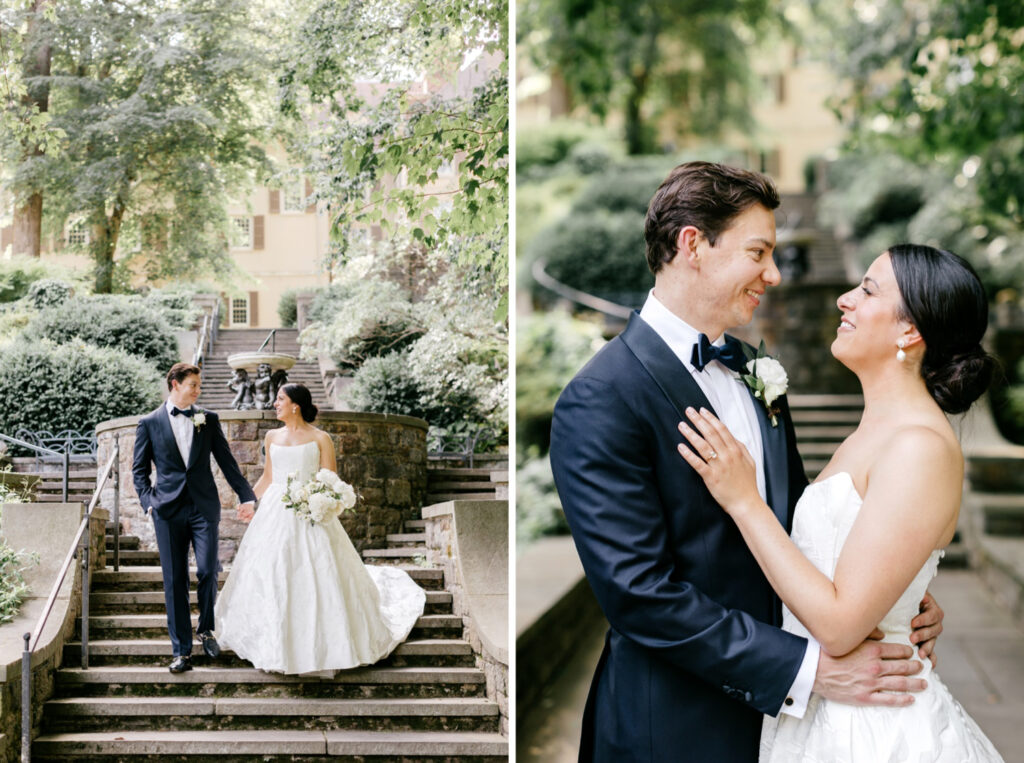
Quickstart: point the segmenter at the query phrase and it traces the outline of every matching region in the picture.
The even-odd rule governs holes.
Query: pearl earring
[[[905,340],[901,339],[897,341],[898,350],[896,354],[896,359],[900,362],[904,362],[906,358],[906,353],[904,352]]]

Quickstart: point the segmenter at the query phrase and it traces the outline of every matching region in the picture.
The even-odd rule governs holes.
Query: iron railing
[[[269,341],[271,344],[271,352],[276,352],[276,329],[272,329],[267,336],[256,352],[262,351]]]
[[[202,325],[197,330],[198,333],[196,345],[196,349],[193,356],[193,365],[202,368],[206,353],[216,339],[219,323],[220,301],[216,300],[212,312],[204,314]]]
[[[543,259],[538,259],[533,263],[531,274],[538,283],[553,292],[566,299],[591,309],[613,317],[628,320],[632,312],[630,308],[573,288],[557,280],[548,274],[545,269],[546,263]]]
[[[10,437],[6,435],[0,434],[0,440],[22,447],[27,448],[41,454],[46,454],[62,460],[63,476],[62,499],[65,504],[68,500],[70,453],[67,449],[63,453],[54,449],[24,441],[15,437]],[[25,430],[18,430],[21,433]]]
[[[466,461],[469,468],[474,468],[474,456],[478,445],[481,441],[485,442],[497,440],[497,433],[488,427],[479,427],[468,433],[451,434],[442,432],[433,432],[428,435],[428,456],[435,459],[446,460]]]
[[[114,498],[114,515],[118,517],[119,485],[118,463],[119,459],[119,445],[115,439],[113,453],[102,472],[85,514],[51,590],[43,610],[32,631],[24,634],[24,648],[22,658],[22,687],[21,710],[22,762],[27,763],[31,760],[31,704],[32,692],[31,659],[73,561],[80,553],[82,558],[81,653],[81,666],[83,670],[88,669],[89,601],[90,577],[90,550],[91,534],[89,530],[93,512],[98,502],[100,493],[108,478],[113,476],[115,489]],[[117,533],[115,524],[115,538]]]

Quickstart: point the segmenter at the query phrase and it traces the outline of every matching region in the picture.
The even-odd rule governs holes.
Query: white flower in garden
[[[785,393],[788,387],[788,377],[784,368],[777,359],[770,357],[762,357],[748,362],[746,367],[748,371],[764,383],[763,395],[765,404],[769,406],[781,395]]]

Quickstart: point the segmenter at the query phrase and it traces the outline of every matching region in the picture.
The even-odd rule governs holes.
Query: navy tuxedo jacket
[[[133,470],[134,483],[143,511],[152,506],[156,516],[164,520],[172,520],[185,503],[181,499],[187,486],[187,497],[203,514],[212,519],[218,518],[220,513],[220,501],[210,464],[211,453],[228,482],[242,503],[256,500],[252,489],[240,471],[221,428],[217,414],[211,411],[194,409],[205,414],[205,423],[196,429],[187,464],[183,462],[173,433],[166,407],[162,406],[141,418],[138,424],[134,449]],[[154,462],[157,470],[156,485],[152,484],[150,474]]]
[[[602,761],[756,761],[762,714],[777,714],[795,678],[806,650],[806,640],[780,630],[782,607],[732,521],[713,499],[699,476],[679,455],[675,448],[683,439],[676,428],[687,406],[712,408],[703,392],[665,342],[635,313],[624,332],[603,348],[565,388],[555,408],[550,456],[557,488],[588,580],[611,626],[585,710],[580,759]],[[795,504],[806,484],[786,400],[781,398],[778,427],[772,427],[762,404],[755,400],[764,446],[768,502],[788,531]]]

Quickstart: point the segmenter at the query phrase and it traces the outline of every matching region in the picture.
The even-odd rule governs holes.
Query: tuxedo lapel
[[[780,421],[777,426],[772,426],[769,416],[763,401],[753,396],[753,392],[747,386],[747,391],[751,396],[757,416],[762,438],[767,497],[767,502],[784,527],[788,527],[788,484],[786,459],[788,450],[786,440],[785,428]]]
[[[168,454],[168,458],[176,459],[183,468],[185,465],[182,459],[181,454],[170,423],[170,414],[163,405],[156,413],[156,417],[157,426],[163,440],[163,451]]]
[[[641,318],[638,311],[634,311],[626,328],[620,336],[623,341],[652,377],[656,383],[675,408],[680,420],[686,420],[685,409],[689,406],[697,408],[703,407],[714,412],[710,402],[687,368],[672,351],[665,341]]]
[[[200,438],[205,427],[205,425],[201,427],[194,427],[194,430],[186,469],[191,469],[195,462],[198,454],[201,450]],[[194,418],[189,420],[194,426]],[[193,409],[197,412],[198,412],[198,409]]]

